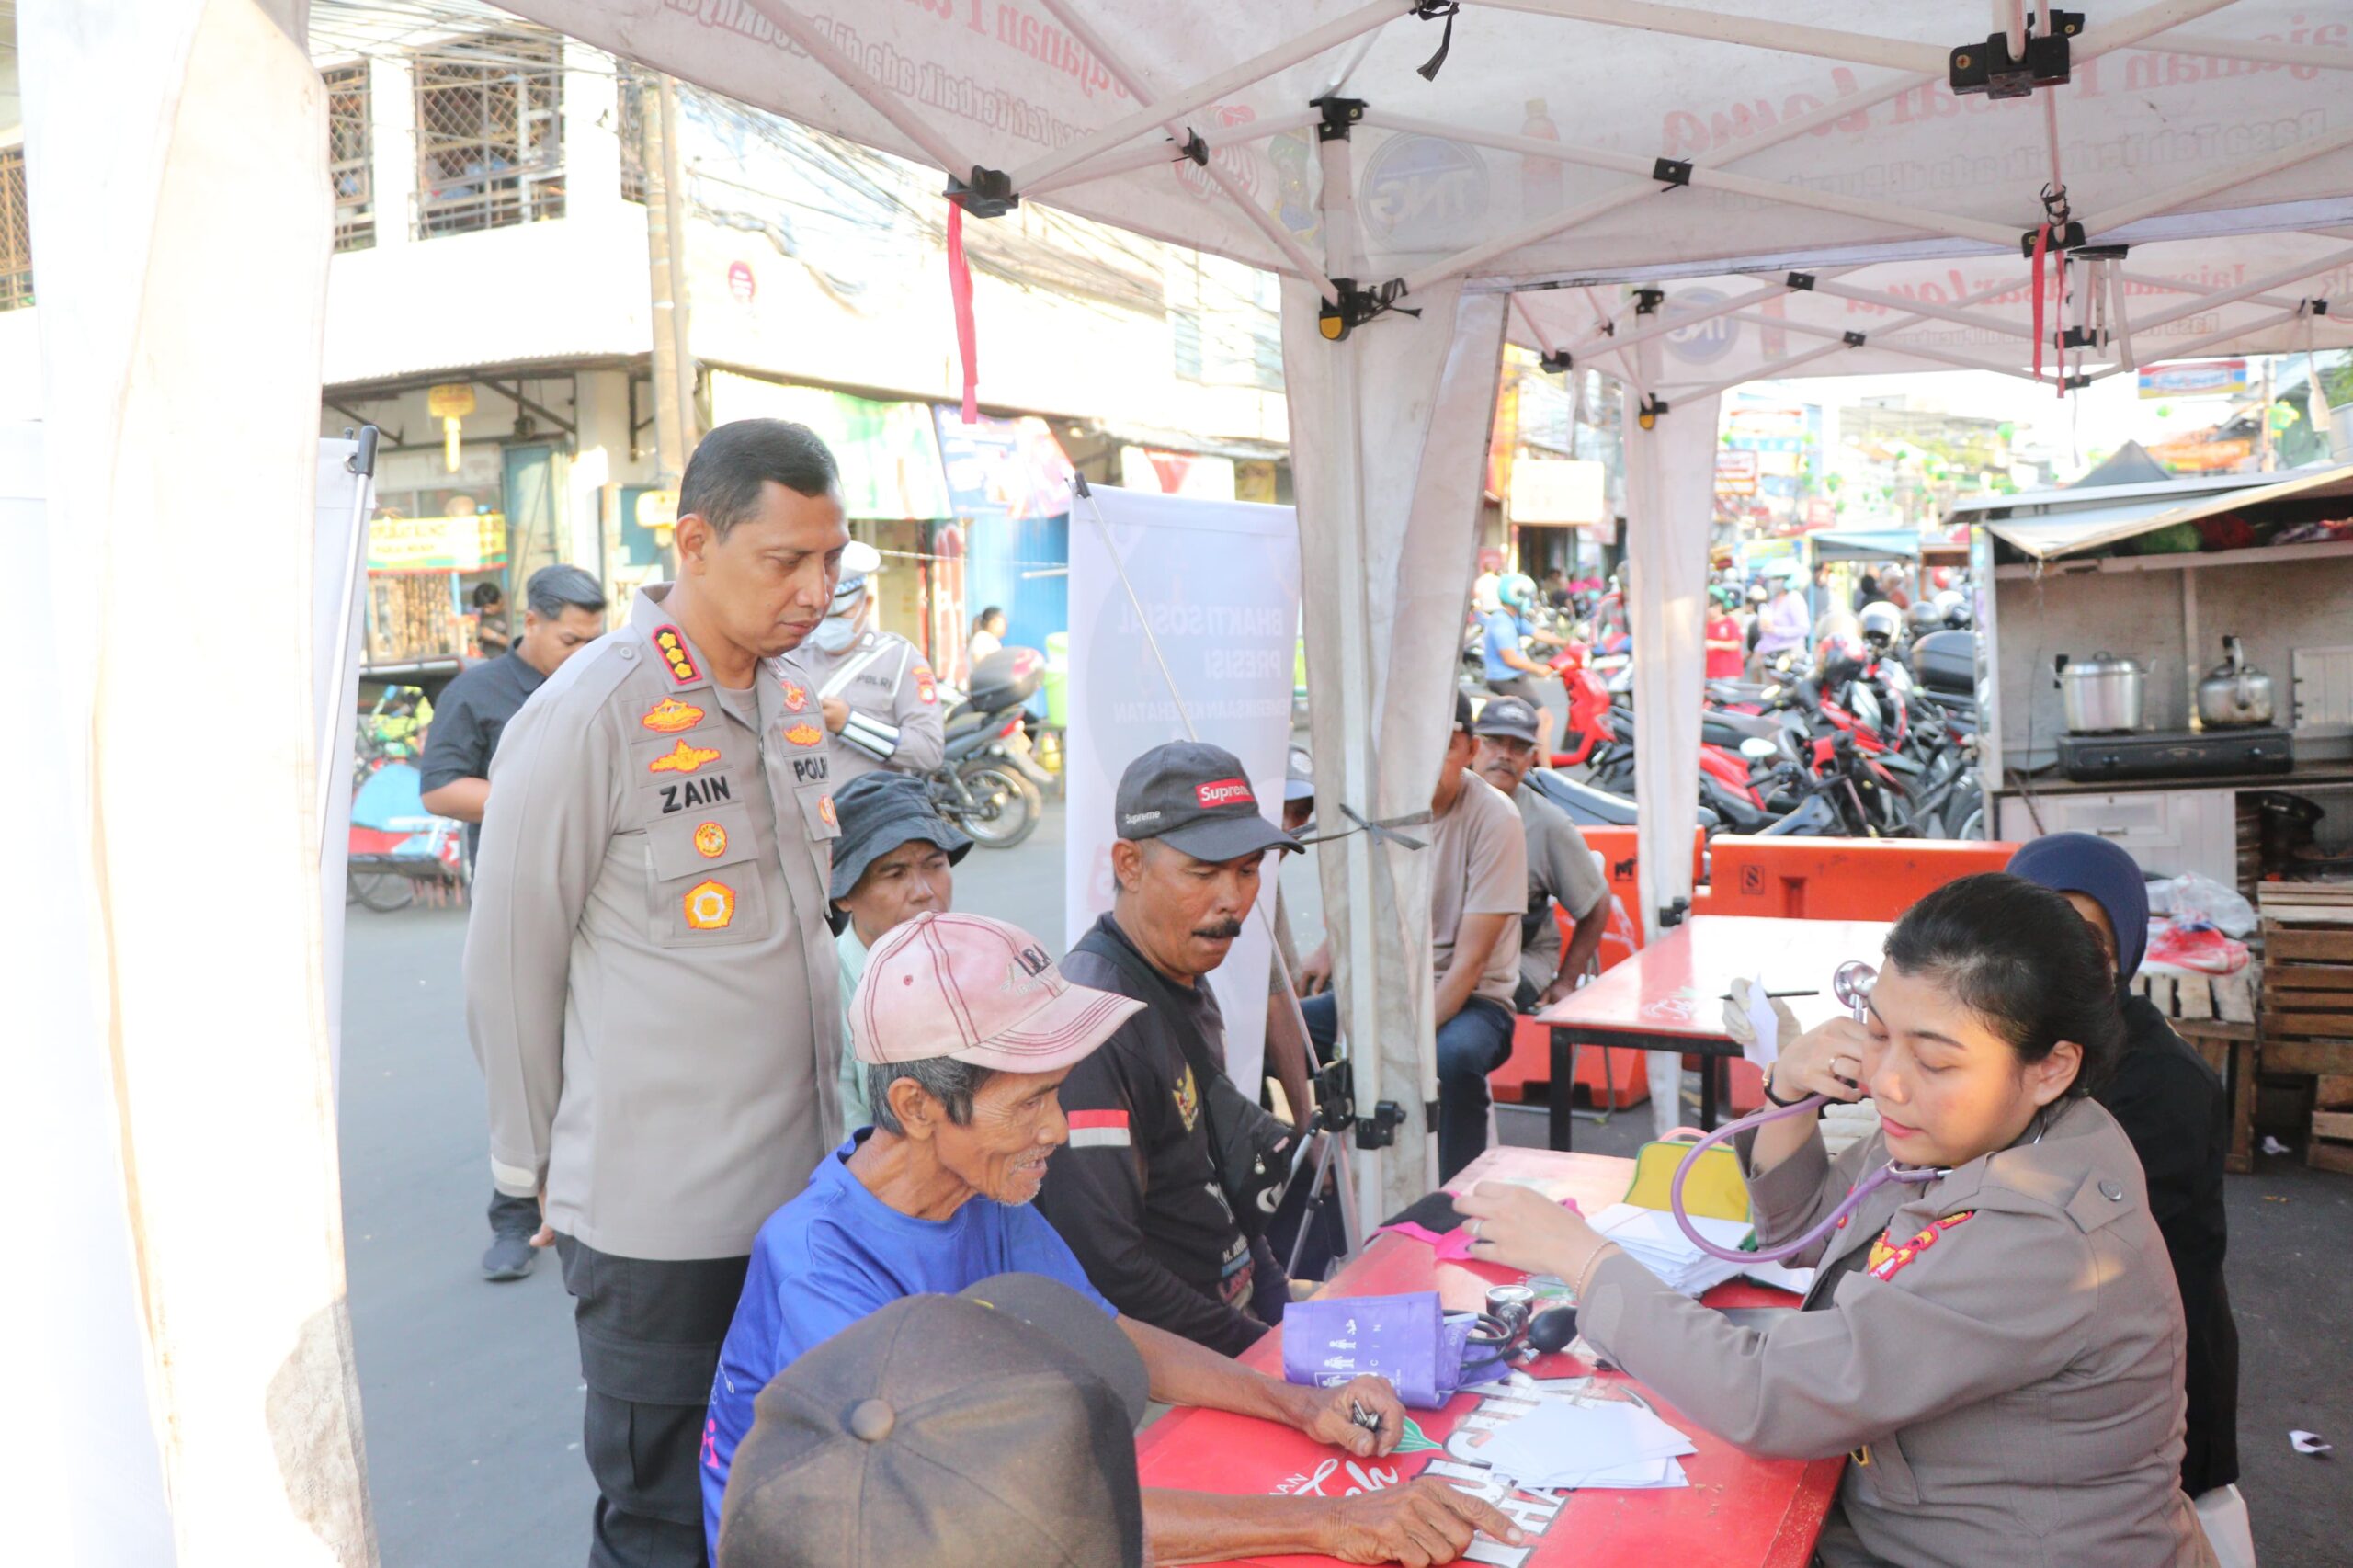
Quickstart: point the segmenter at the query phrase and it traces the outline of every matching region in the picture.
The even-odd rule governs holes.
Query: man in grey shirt
[[[586,1400],[583,1448],[597,1485],[591,1568],[701,1568],[705,1559],[698,1460],[708,1392],[758,1228],[843,1137],[835,1085],[840,1004],[825,897],[835,821],[823,726],[790,704],[779,661],[824,617],[847,537],[833,456],[804,426],[755,419],[724,425],[706,437],[684,473],[675,537],[679,580],[640,591],[627,624],[559,668],[508,725],[494,762],[465,964],[469,1029],[488,1081],[492,1176],[502,1193],[540,1199],[573,1296]]]
[[[1523,920],[1517,1006],[1523,1012],[1552,1004],[1574,989],[1588,970],[1607,926],[1609,908],[1608,883],[1573,819],[1527,780],[1538,759],[1538,720],[1529,703],[1518,698],[1495,697],[1483,705],[1474,724],[1476,772],[1516,804],[1526,834],[1529,902]],[[1575,925],[1565,954],[1552,906],[1556,901]]]

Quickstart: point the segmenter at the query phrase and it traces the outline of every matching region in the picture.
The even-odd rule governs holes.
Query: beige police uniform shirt
[[[885,762],[835,734],[829,736],[836,786],[860,775],[884,768],[921,776],[938,767],[945,756],[943,712],[934,676],[920,652],[905,637],[870,628],[839,654],[828,653],[810,642],[785,656],[784,665],[807,685],[813,698],[839,695],[853,712],[863,714],[898,731],[897,748]]]
[[[1790,1261],[1824,1267],[1806,1311],[1763,1329],[1740,1327],[1668,1290],[1628,1255],[1597,1265],[1579,1324],[1585,1337],[1693,1421],[1754,1452],[1807,1459],[1853,1453],[1818,1551],[1830,1568],[1928,1563],[2013,1568],[2206,1568],[2215,1561],[2177,1479],[2184,1435],[2186,1335],[2172,1272],[2131,1145],[2107,1110],[2084,1098],[2050,1114],[2043,1131],[1922,1186],[1883,1185],[1816,1252]],[[1889,1156],[1878,1131],[1830,1161],[1816,1132],[1810,1142],[1770,1172],[1748,1174],[1757,1233],[1768,1244],[1808,1230]],[[1862,1268],[1836,1267],[1859,1251]]]
[[[527,1197],[543,1187],[552,1227],[608,1254],[665,1261],[743,1256],[766,1218],[801,1190],[818,1159],[843,1138],[837,1091],[840,1004],[825,895],[835,823],[829,747],[814,702],[774,660],[763,664],[752,692],[721,694],[701,654],[665,615],[665,584],[638,593],[629,623],[569,659],[509,723],[495,756],[465,959],[468,1028],[487,1081],[493,1176],[501,1192]]]

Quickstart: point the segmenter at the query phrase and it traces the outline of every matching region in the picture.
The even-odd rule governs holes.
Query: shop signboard
[[[2250,391],[2249,362],[2243,358],[2143,367],[2138,373],[2139,397],[2144,400],[2175,397],[2219,396],[2243,394]]]
[[[505,516],[496,511],[451,517],[408,517],[380,515],[369,524],[367,568],[371,573],[471,573],[495,570],[506,564],[507,534]]]
[[[1547,459],[1520,456],[1511,464],[1508,494],[1509,521],[1518,526],[1589,527],[1601,521],[1608,513],[1605,464],[1594,460]]]
[[[1760,470],[1756,452],[1750,449],[1720,449],[1715,456],[1715,494],[1728,496],[1747,496],[1756,494]]]

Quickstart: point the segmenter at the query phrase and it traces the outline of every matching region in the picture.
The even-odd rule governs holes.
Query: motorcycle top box
[[[973,668],[967,699],[972,707],[987,712],[1017,707],[1028,701],[1041,687],[1046,667],[1044,656],[1039,651],[1024,647],[1007,647],[981,660]]]

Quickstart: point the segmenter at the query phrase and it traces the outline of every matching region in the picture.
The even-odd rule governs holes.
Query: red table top
[[[1832,992],[1832,977],[1839,965],[1852,959],[1878,965],[1891,923],[1697,915],[1635,952],[1563,1000],[1535,1015],[1537,1023],[1577,1027],[1580,1030],[1671,1036],[1698,1040],[1724,1040],[1722,999],[1734,978],[1762,979],[1770,991],[1813,989],[1816,994],[1785,997],[1802,1028],[1812,1028],[1842,1011]]]
[[[1775,1460],[1747,1455],[1692,1424],[1632,1380],[1564,1354],[1538,1358],[1525,1371],[1538,1380],[1591,1378],[1596,1395],[1641,1400],[1689,1436],[1699,1451],[1682,1460],[1690,1485],[1662,1491],[1579,1490],[1551,1495],[1517,1494],[1506,1504],[1534,1540],[1518,1550],[1481,1538],[1464,1560],[1522,1568],[1608,1568],[1620,1564],[1804,1568],[1837,1488],[1845,1460]],[[1184,1408],[1168,1414],[1139,1437],[1139,1472],[1144,1486],[1233,1494],[1343,1495],[1404,1483],[1434,1462],[1455,1462],[1443,1450],[1356,1462],[1287,1428],[1220,1412]],[[1322,1293],[1346,1296],[1438,1290],[1449,1310],[1481,1307],[1488,1285],[1522,1279],[1520,1273],[1491,1265],[1436,1263],[1430,1246],[1403,1236],[1383,1233],[1345,1267]],[[1485,1178],[1528,1181],[1593,1213],[1621,1198],[1632,1175],[1632,1161],[1599,1155],[1506,1147],[1491,1151],[1448,1185],[1457,1191]],[[1466,1392],[1439,1412],[1412,1412],[1423,1433],[1442,1445],[1483,1400]],[[1707,1303],[1722,1307],[1794,1304],[1788,1293],[1738,1282],[1708,1293]],[[1279,1329],[1242,1357],[1246,1365],[1280,1376]],[[1232,1568],[1330,1563],[1324,1556],[1253,1556]]]

